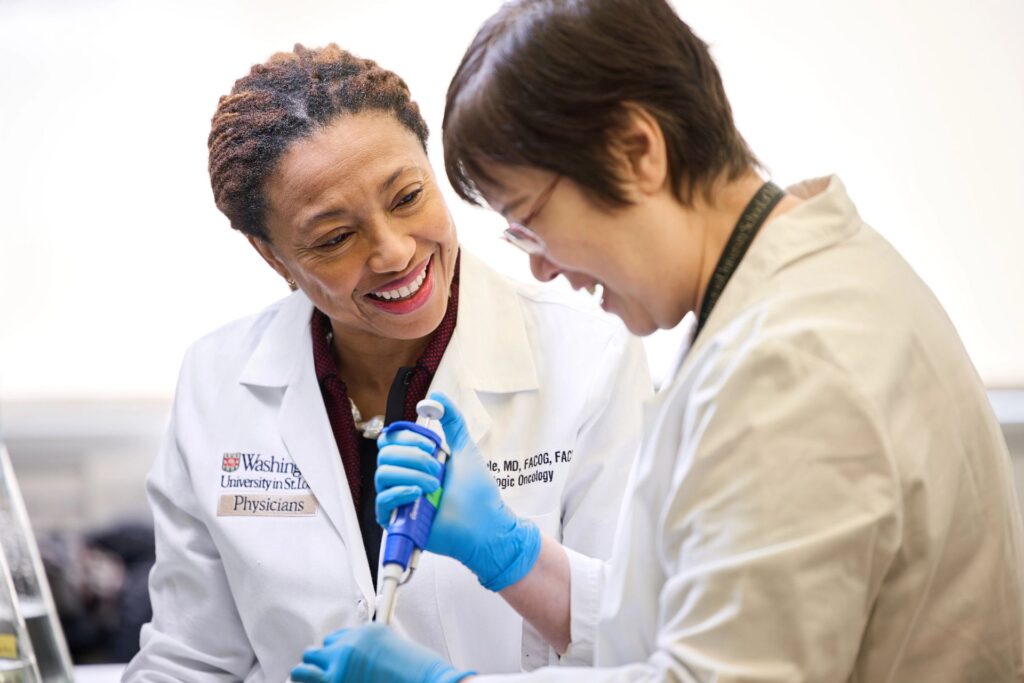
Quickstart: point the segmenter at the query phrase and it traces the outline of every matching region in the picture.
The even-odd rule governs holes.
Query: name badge
[[[298,495],[284,495],[239,493],[220,495],[218,503],[217,516],[224,516],[295,517],[305,517],[314,516],[318,509],[318,502],[312,494]]]

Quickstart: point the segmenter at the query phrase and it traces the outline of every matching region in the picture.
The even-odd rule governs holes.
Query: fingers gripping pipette
[[[397,588],[411,578],[421,553],[426,544],[443,490],[439,488],[432,493],[421,497],[412,503],[400,506],[394,510],[386,532],[375,621],[388,625],[392,618],[397,598]],[[433,457],[437,459],[441,467],[438,476],[443,485],[446,461],[450,453],[439,419],[444,415],[444,407],[436,401],[425,399],[417,404],[417,422],[395,422],[385,428],[385,433],[402,430],[409,430],[428,438],[434,443]]]

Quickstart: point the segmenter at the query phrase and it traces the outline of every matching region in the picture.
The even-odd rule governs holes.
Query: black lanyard
[[[769,180],[759,190],[746,206],[728,240],[711,277],[701,305],[697,325],[692,338],[696,339],[703,328],[712,310],[726,286],[767,217],[783,197],[785,192]]]

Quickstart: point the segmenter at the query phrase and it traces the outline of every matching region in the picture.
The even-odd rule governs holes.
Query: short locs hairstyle
[[[448,178],[461,198],[480,205],[480,182],[494,184],[486,169],[489,164],[520,165],[545,169],[572,179],[600,203],[613,207],[628,204],[612,155],[608,153],[631,105],[641,106],[658,121],[666,141],[668,168],[675,198],[689,206],[698,190],[708,197],[712,183],[724,174],[731,181],[758,163],[735,126],[720,76],[706,44],[692,32],[665,0],[515,0],[505,5],[483,25],[465,54],[448,90],[443,126],[445,164]]]
[[[387,112],[416,136],[426,151],[428,129],[404,81],[394,73],[379,66],[372,60],[359,58],[333,44],[321,48],[309,49],[297,44],[292,52],[276,53],[266,63],[253,66],[248,75],[236,81],[229,95],[221,97],[212,120],[208,142],[210,178],[216,205],[228,218],[232,227],[246,234],[270,242],[265,223],[265,185],[289,145],[330,124],[341,115],[372,111]]]

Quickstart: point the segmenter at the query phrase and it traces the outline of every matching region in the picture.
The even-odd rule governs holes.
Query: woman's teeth
[[[408,298],[416,293],[421,287],[427,276],[427,267],[420,274],[414,281],[403,287],[393,290],[388,290],[381,292],[375,292],[370,295],[385,300],[392,300]]]

